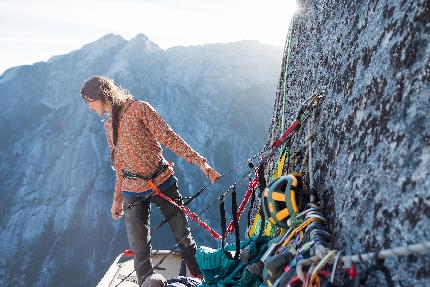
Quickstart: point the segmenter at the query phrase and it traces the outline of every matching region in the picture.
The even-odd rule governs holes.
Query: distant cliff
[[[274,93],[282,55],[282,49],[253,41],[172,48],[164,51],[142,34],[128,41],[118,36],[110,34],[67,55],[53,57],[49,61],[8,69],[0,78],[0,95],[3,109],[0,115],[0,181],[2,185],[2,199],[0,203],[0,286],[95,286],[119,252],[128,247],[123,222],[114,222],[110,215],[114,182],[114,174],[110,167],[108,150],[102,124],[97,116],[89,111],[79,95],[80,86],[90,75],[107,75],[132,92],[135,98],[149,101],[171,125],[191,146],[208,159],[209,163],[222,172],[232,167],[233,163],[245,160],[261,148],[269,125]],[[207,181],[198,169],[177,158],[166,150],[167,157],[176,163],[176,174],[180,179],[180,188],[184,196],[197,192]],[[201,212],[201,203],[211,201],[230,183],[228,178],[209,190],[192,205],[193,210]],[[155,247],[169,248],[175,246],[170,231],[165,230],[154,236]],[[209,236],[198,228],[195,232],[198,243],[211,244]],[[212,226],[219,227],[217,212],[203,215]],[[162,219],[156,211],[153,218],[153,226]],[[172,239],[163,245],[166,237]]]

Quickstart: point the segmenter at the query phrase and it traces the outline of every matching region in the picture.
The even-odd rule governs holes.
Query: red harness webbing
[[[159,188],[150,180],[147,180],[148,185],[155,191],[155,195],[159,196],[173,205],[180,209],[197,223],[205,230],[210,233],[213,238],[220,240],[222,239],[221,235],[219,234],[202,220],[199,218],[197,214],[193,212],[187,207],[183,205],[179,205],[170,198],[161,192]]]
[[[272,149],[279,146],[295,131],[300,125],[300,120],[298,119],[297,118],[285,132],[281,137],[274,141],[274,142],[272,145]]]

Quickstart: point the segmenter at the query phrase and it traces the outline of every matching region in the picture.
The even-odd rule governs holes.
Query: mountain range
[[[48,61],[8,69],[0,77],[0,93],[3,109],[0,115],[0,181],[2,185],[2,199],[0,203],[0,286],[94,286],[118,254],[128,248],[123,221],[113,221],[110,214],[115,175],[110,166],[108,149],[102,123],[105,119],[89,111],[79,94],[82,83],[92,75],[106,75],[131,92],[136,99],[149,101],[170,125],[197,151],[208,159],[209,163],[222,173],[258,152],[263,146],[270,122],[276,85],[279,74],[282,48],[251,41],[162,49],[142,33],[129,41],[115,34],[108,34],[76,51],[52,57]],[[213,208],[200,215],[211,225],[220,230],[217,198],[229,185],[247,170],[246,165],[236,172],[230,174],[211,187],[190,206],[197,212],[202,212],[206,203],[211,201]],[[165,156],[174,162],[181,192],[186,196],[193,194],[209,182],[198,170],[166,149]],[[169,230],[163,229],[153,237],[154,248],[172,248],[174,242]],[[205,233],[191,224],[198,244],[214,246],[218,244]],[[152,227],[162,219],[159,212],[153,208]]]

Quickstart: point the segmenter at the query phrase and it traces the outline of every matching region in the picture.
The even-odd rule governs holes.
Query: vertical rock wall
[[[330,221],[334,247],[344,250],[348,254],[360,253],[421,242],[430,238],[430,44],[430,4],[429,0],[411,1],[332,1],[328,0],[312,1],[299,1],[300,9],[293,23],[285,87],[286,102],[285,125],[290,124],[300,102],[315,93],[322,92],[326,96],[317,113],[313,151],[314,157],[312,162],[315,186],[325,212]],[[430,286],[430,259],[430,255],[412,256],[385,260],[398,286]],[[282,134],[279,119],[271,130],[271,139]],[[377,278],[373,278],[373,286],[381,284]]]

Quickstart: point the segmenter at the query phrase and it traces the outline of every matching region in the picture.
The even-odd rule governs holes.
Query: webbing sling
[[[233,188],[232,197],[232,206],[233,224],[235,232],[236,244],[236,252],[234,256],[234,259],[238,259],[240,254],[240,233],[238,221],[239,220],[238,217],[237,199],[237,195],[235,187]]]
[[[250,230],[249,228],[248,236],[251,237],[253,236],[259,219],[261,219],[260,224],[260,229],[258,237],[260,237],[263,235],[264,223],[264,217],[261,217],[260,213],[262,213],[260,208],[254,216],[252,224],[250,221],[251,214],[251,210],[254,205],[256,194],[255,196],[256,189],[255,187],[253,194],[252,192],[251,208],[249,209],[248,216],[248,226],[252,225],[251,226]],[[258,188],[259,191],[257,196],[260,198],[263,191],[266,186],[266,181],[264,176],[264,172],[265,164],[268,158],[264,158],[260,163],[256,173],[256,176]]]
[[[221,228],[221,232],[222,236],[221,241],[221,246],[224,251],[225,243],[225,239],[226,221],[225,210],[224,201],[224,197],[223,193],[220,197],[220,212]]]
[[[238,220],[237,211],[237,198],[235,186],[233,186],[232,189],[232,213],[233,219],[232,221],[235,233],[236,240],[235,245],[236,251],[234,256],[231,256],[230,252],[225,250],[225,240],[228,233],[226,230],[226,218],[225,214],[224,195],[221,195],[220,212],[221,222],[222,236],[221,241],[222,245],[222,249],[228,258],[233,259],[237,259],[239,258],[240,250],[240,237]]]
[[[239,221],[240,217],[244,210],[253,192],[258,184],[258,180],[257,173],[255,177],[255,178],[249,182],[247,192],[246,192],[242,201],[238,209],[237,210],[237,221]],[[227,238],[227,235],[235,230],[234,223],[234,218],[229,224],[226,231],[225,235]],[[234,189],[234,193],[236,193],[235,191]]]
[[[250,207],[247,214],[247,226],[251,226],[252,225],[251,220],[251,215],[252,209],[255,203],[256,195],[256,189],[254,189],[251,195],[250,203]]]
[[[249,218],[248,219],[249,224],[247,224],[252,226],[251,227],[248,233],[248,236],[252,237],[254,234],[255,230],[257,226],[258,220],[260,220],[260,227],[258,237],[262,237],[265,231],[265,216],[261,209],[255,215],[255,216],[251,225],[250,221]],[[262,160],[259,166],[257,171],[258,187],[259,192],[258,193],[258,198],[261,198],[261,194],[262,194],[266,186],[266,182],[264,172],[265,164],[268,158],[267,156],[266,158]],[[252,201],[251,206],[255,205]],[[253,197],[255,197],[255,193],[253,193]],[[250,209],[249,213],[248,218],[249,216],[251,211]],[[256,199],[254,198],[253,202]]]
[[[260,190],[259,194],[259,198],[261,198],[262,192],[263,194],[265,187],[266,189],[267,183],[264,175],[264,171],[265,163],[261,165],[259,171],[259,190]],[[264,232],[265,226],[265,222],[266,220],[264,212],[260,209],[260,220],[261,220],[260,224],[260,228],[258,237],[262,237]]]
[[[273,149],[279,147],[288,138],[300,127],[302,122],[306,120],[307,116],[304,116],[303,113],[309,104],[313,103],[316,100],[318,100],[323,96],[319,95],[312,95],[312,96],[305,100],[301,105],[294,122],[293,122],[280,138],[276,139],[273,143],[271,147]]]
[[[300,119],[296,119],[291,125],[285,132],[281,137],[274,141],[273,145],[272,143],[272,148],[274,148],[280,146],[300,125],[301,124]]]

